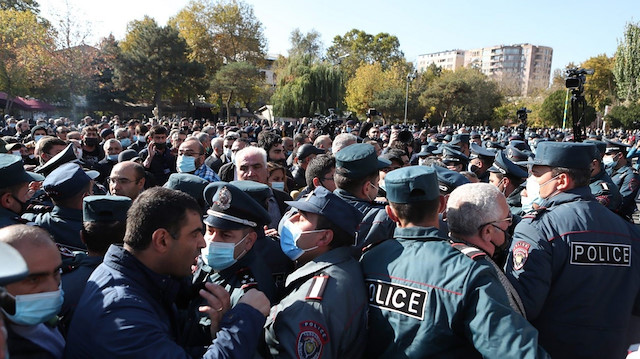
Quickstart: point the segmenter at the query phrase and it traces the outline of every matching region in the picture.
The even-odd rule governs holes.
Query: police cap
[[[24,171],[24,164],[20,156],[9,154],[0,154],[0,188],[6,188],[21,183],[28,183],[34,181],[40,181],[44,180],[44,177],[35,173]]]
[[[44,190],[52,199],[61,200],[69,198],[77,194],[84,189],[87,184],[91,181],[91,177],[85,173],[79,165],[74,163],[66,163],[53,170],[45,179],[42,185]]]
[[[318,187],[301,201],[288,201],[284,202],[292,207],[304,212],[313,213],[324,217],[347,233],[354,236],[363,217],[362,213],[354,207],[339,197],[323,187]]]
[[[519,166],[515,164],[506,156],[505,151],[498,151],[496,154],[495,159],[492,166],[488,170],[489,172],[498,173],[511,176],[518,178],[528,178],[528,173],[523,169]]]
[[[606,147],[606,149],[604,153],[607,154],[614,152],[626,152],[627,148],[632,146],[620,142],[607,139],[605,139]]]
[[[340,168],[343,169],[345,177],[357,179],[362,178],[377,170],[385,168],[392,164],[389,160],[377,157],[375,149],[372,145],[365,143],[359,143],[348,146],[341,150],[335,155],[336,163],[336,168]]]
[[[494,157],[494,153],[482,147],[475,143],[471,143],[470,148],[471,155],[470,158],[480,158],[493,159]]]
[[[438,198],[440,194],[438,184],[437,176],[433,168],[429,166],[412,166],[402,168],[389,172],[385,178],[385,189],[389,202],[398,203],[408,203],[432,200]]]
[[[541,142],[537,147],[535,159],[530,160],[528,163],[532,165],[540,165],[554,167],[574,168],[579,169],[585,169],[589,167],[593,159],[594,145],[589,143],[557,142]]]
[[[163,187],[181,191],[186,193],[190,195],[200,203],[204,203],[203,198],[203,193],[205,188],[210,182],[196,175],[188,173],[172,173],[167,181],[163,186]]]
[[[241,229],[247,227],[257,228],[268,224],[271,220],[268,212],[259,203],[246,193],[230,183],[219,181],[208,184],[203,193],[208,196],[212,194],[210,198],[205,198],[211,205],[207,212],[207,216],[204,221],[208,225],[215,228],[232,230],[233,229]]]
[[[439,190],[447,194],[452,192],[456,188],[464,184],[469,183],[468,179],[460,173],[441,166],[432,166],[437,176]]]
[[[127,216],[127,212],[131,205],[132,201],[129,197],[121,196],[113,196],[96,195],[92,196],[88,196],[83,199],[83,222],[105,222],[126,221]]]

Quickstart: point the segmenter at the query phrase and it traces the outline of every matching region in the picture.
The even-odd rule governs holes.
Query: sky
[[[304,33],[314,29],[321,34],[325,48],[330,46],[333,38],[355,28],[373,34],[384,32],[397,36],[406,59],[415,63],[417,55],[455,49],[467,49],[524,43],[553,47],[552,69],[562,69],[571,62],[578,64],[598,54],[613,55],[623,35],[625,23],[640,21],[640,3],[636,0],[581,1],[569,0],[541,0],[535,1],[513,0],[458,1],[406,0],[243,0],[253,6],[255,16],[262,24],[270,55],[287,54],[291,31],[298,28]],[[118,39],[125,38],[127,22],[149,15],[162,25],[189,3],[185,0],[40,0],[41,15],[53,21],[69,9],[74,18],[91,30],[88,44],[94,45],[101,38],[111,33]]]

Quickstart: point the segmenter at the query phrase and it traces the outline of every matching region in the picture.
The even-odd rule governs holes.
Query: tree
[[[562,126],[565,104],[566,95],[567,89],[560,89],[550,93],[545,99],[540,107],[539,116],[543,122],[543,125],[550,126]],[[571,116],[570,105],[567,110],[567,121],[566,126],[571,128]]]
[[[357,69],[355,74],[347,83],[347,93],[345,99],[348,109],[358,114],[364,114],[368,108],[374,108],[383,113],[384,117],[388,119],[403,117],[405,99],[406,93],[406,75],[411,71],[406,69],[408,67],[398,64],[388,69],[384,70],[382,64],[376,62],[372,64],[364,64]]]
[[[443,123],[447,121],[452,122],[472,124],[482,124],[490,120],[494,109],[500,105],[502,97],[496,84],[476,69],[462,68],[454,72],[444,71],[440,77],[436,78],[426,91],[420,95],[420,103],[429,110],[429,115],[434,119]]]
[[[371,64],[374,63],[380,63],[383,70],[390,68],[394,63],[404,61],[404,55],[400,48],[400,44],[397,37],[386,33],[380,33],[376,35],[368,34],[361,30],[353,29],[342,36],[335,36],[332,44],[327,50],[327,58],[334,63],[340,63],[346,73],[348,78],[352,77],[361,63]]]
[[[10,10],[12,9],[18,11],[27,11],[31,12],[35,14],[39,14],[39,10],[40,11],[38,2],[34,0],[2,0],[0,3],[0,10]]]
[[[38,90],[44,87],[51,77],[50,69],[51,55],[54,50],[54,34],[49,26],[39,21],[34,12],[11,10],[0,10],[0,91],[6,92],[8,99],[6,103],[5,112],[9,111],[12,103],[11,99],[15,96],[33,96],[38,94]]]
[[[98,45],[99,49],[98,55],[94,59],[92,66],[95,70],[92,82],[94,86],[88,91],[87,100],[90,108],[103,108],[116,99],[125,99],[125,92],[117,88],[114,83],[114,78],[115,66],[117,66],[117,61],[120,55],[120,50],[114,36],[112,34],[102,39]]]
[[[588,104],[592,105],[597,111],[604,111],[605,105],[611,105],[616,98],[615,91],[615,78],[613,74],[614,59],[606,56],[606,53],[590,58],[581,64],[580,68],[593,69],[595,74],[586,76],[586,82],[584,88],[584,94]]]
[[[310,54],[291,56],[277,72],[278,85],[271,101],[274,105],[274,111],[277,116],[296,117],[312,116],[316,113],[326,114],[328,108],[340,109],[343,103],[345,87],[344,75],[340,67],[329,63],[316,61]]]
[[[292,32],[290,36],[291,47],[288,52],[290,57],[302,55],[309,55],[319,60],[322,55],[323,47],[321,40],[321,34],[315,30],[312,30],[304,35],[297,27]]]
[[[614,128],[618,127],[623,126],[627,128],[638,128],[640,125],[640,104],[634,104],[625,105],[618,106],[614,106],[610,112],[606,117],[607,121],[611,121],[611,127]]]
[[[210,86],[224,98],[227,112],[227,121],[229,121],[230,115],[230,105],[234,97],[246,104],[252,101],[257,95],[260,90],[260,86],[263,82],[263,78],[257,67],[253,64],[246,62],[232,62],[222,67],[216,74],[214,83]]]
[[[180,37],[178,31],[170,25],[160,28],[152,18],[146,17],[142,20],[136,20],[129,23],[128,30],[124,40],[119,44],[120,52],[115,68],[115,84],[121,89],[138,99],[149,101],[160,109],[163,97],[169,93],[171,89],[180,88],[191,79],[196,79],[202,75],[202,68],[198,64],[187,59],[189,51],[185,40]]]
[[[617,85],[618,93],[618,97],[622,99],[627,103],[636,102],[640,97],[640,25],[627,22],[622,41],[619,41],[617,50],[615,56],[615,62],[613,72]]]
[[[171,20],[170,24],[176,26],[189,45],[192,58],[213,68],[213,73],[223,64],[239,61],[244,61],[259,65],[264,58],[266,43],[264,36],[261,22],[255,17],[252,6],[237,0],[221,0],[214,2],[210,0],[193,0]]]

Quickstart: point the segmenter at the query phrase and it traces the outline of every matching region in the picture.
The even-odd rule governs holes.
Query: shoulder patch
[[[470,246],[467,245],[463,243],[455,242],[451,241],[450,243],[452,247],[456,249],[468,257],[474,260],[476,260],[484,257],[486,254],[485,252],[477,248]]]
[[[524,241],[518,241],[514,246],[512,251],[513,255],[513,269],[518,270],[522,269],[525,263],[528,258],[529,250],[531,246],[530,244]]]
[[[323,298],[323,294],[330,276],[325,274],[321,274],[313,277],[311,285],[307,294],[304,300],[316,300],[321,301]]]
[[[297,338],[296,347],[297,359],[319,359],[322,355],[323,348],[326,343],[329,342],[329,335],[326,329],[320,324],[314,321],[304,321],[299,323],[300,331]]]
[[[603,190],[603,191],[607,191],[608,192],[610,190],[609,185],[605,182],[601,182],[599,183]]]
[[[241,289],[245,292],[253,288],[257,288],[258,284],[256,278],[248,267],[244,267],[239,270],[236,274],[239,281],[241,285]]]

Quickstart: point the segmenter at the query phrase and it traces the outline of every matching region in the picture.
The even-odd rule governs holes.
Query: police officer
[[[442,145],[442,162],[446,165],[448,169],[458,172],[466,171],[469,163],[469,157],[460,151],[449,145]]]
[[[15,224],[25,223],[20,219],[20,215],[24,213],[27,208],[27,204],[32,196],[33,192],[30,186],[31,182],[44,180],[44,177],[34,173],[25,171],[22,159],[18,156],[7,154],[0,154],[0,228]]]
[[[444,207],[444,198],[440,195],[436,175],[432,168],[420,166],[399,169],[387,175],[388,214],[397,224],[393,239],[385,241],[365,252],[361,261],[368,291],[369,313],[368,343],[366,357],[436,357],[459,358],[489,357],[494,358],[526,358],[545,357],[545,353],[537,346],[537,332],[524,318],[510,307],[509,300],[493,266],[486,260],[486,253],[471,247],[452,243],[438,236],[438,211]],[[492,225],[506,227],[500,221],[510,214],[503,198],[500,213],[484,210],[474,212],[471,226],[477,231],[482,231],[486,242],[499,244],[505,239],[504,234]]]
[[[67,163],[60,166],[50,173],[43,182],[42,187],[48,196],[52,199],[54,206],[52,211],[38,214],[32,213],[23,214],[22,218],[33,222],[37,225],[47,230],[58,244],[72,250],[85,250],[87,246],[80,240],[80,232],[82,228],[82,214],[83,198],[92,194],[92,180],[77,163]]]
[[[603,163],[603,155],[606,150],[606,143],[601,141],[588,140],[584,143],[593,143],[597,150],[594,154],[594,158],[592,164],[592,169],[590,183],[589,185],[591,192],[599,202],[614,212],[618,213],[622,200],[618,187],[612,180],[605,170]]]
[[[204,220],[206,227],[204,237],[207,246],[202,248],[197,267],[193,275],[194,288],[203,288],[204,283],[211,282],[222,286],[230,295],[230,304],[232,308],[238,303],[245,292],[253,288],[261,290],[272,303],[275,295],[275,289],[270,269],[253,248],[258,238],[258,233],[270,220],[269,213],[247,194],[231,184],[219,181],[209,184],[203,194],[210,198],[211,205]],[[199,296],[189,304],[189,316],[183,337],[187,340],[184,346],[191,347],[199,345],[205,346],[211,342],[210,330],[211,320],[197,309],[205,303]]]
[[[561,142],[543,142],[538,145],[532,166],[530,179],[539,183],[539,195],[543,200],[539,209],[525,216],[516,227],[505,269],[505,273],[521,297],[528,320],[540,331],[540,344],[554,357],[607,358],[624,356],[627,347],[626,332],[631,314],[639,309],[640,278],[637,274],[639,261],[633,257],[640,256],[637,239],[640,235],[635,226],[621,218],[595,201],[588,188],[594,144]]]
[[[619,189],[622,201],[619,211],[621,215],[629,219],[635,210],[635,199],[637,195],[640,184],[640,177],[629,164],[626,155],[628,145],[618,142],[609,140],[605,140],[607,145],[603,158],[603,162],[613,182]]]
[[[488,169],[489,174],[489,182],[498,188],[507,199],[506,200],[512,214],[519,216],[523,216],[521,198],[521,192],[525,187],[524,185],[528,175],[526,171],[508,159],[505,151],[497,151],[493,166]]]
[[[304,200],[287,202],[299,211],[284,222],[280,240],[283,250],[292,260],[296,260],[299,268],[287,277],[286,289],[290,293],[273,307],[265,325],[266,330],[265,337],[270,352],[274,357],[305,358],[360,358],[365,348],[366,330],[366,292],[359,264],[350,255],[357,227],[362,218],[361,212],[324,188],[319,186]]]
[[[390,166],[391,162],[385,159],[377,157],[374,146],[364,143],[347,146],[335,155],[336,161],[336,169],[334,177],[334,181],[337,188],[333,193],[360,211],[364,217],[359,226],[355,251],[358,258],[360,254],[360,250],[365,246],[388,238],[392,235],[395,224],[389,218],[384,209],[384,205],[376,202],[375,199],[378,192],[379,178],[379,170]]]
[[[433,167],[436,174],[440,193],[444,198],[446,204],[451,193],[458,187],[469,182],[469,180],[458,172],[442,167],[435,165]],[[446,220],[446,212],[444,206],[439,213],[439,231],[438,236],[442,238],[448,238],[449,234],[449,229]]]
[[[86,246],[89,253],[77,257],[72,270],[62,275],[62,287],[64,291],[64,301],[61,312],[63,330],[67,329],[78,302],[90,275],[103,260],[105,254],[111,244],[122,244],[125,233],[127,212],[132,202],[130,198],[122,196],[101,196],[88,196],[83,199],[83,227],[81,231],[81,240]]]
[[[494,153],[482,147],[475,143],[471,143],[470,147],[471,155],[470,153],[469,171],[475,173],[478,177],[479,182],[489,183],[489,172],[488,170],[492,165],[494,161]]]

